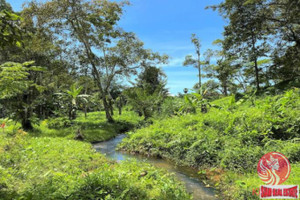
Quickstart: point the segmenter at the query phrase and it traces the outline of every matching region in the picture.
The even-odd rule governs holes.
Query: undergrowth
[[[112,138],[121,133],[126,132],[135,128],[142,122],[142,118],[135,113],[131,111],[124,111],[122,115],[116,114],[114,115],[115,123],[108,123],[105,118],[105,112],[94,112],[88,113],[86,119],[83,113],[79,113],[78,117],[73,121],[68,120],[70,119],[59,117],[61,118],[55,118],[47,119],[42,121],[38,124],[34,126],[34,131],[30,134],[37,137],[63,137],[71,139],[75,137],[78,132],[84,137],[84,141],[91,142],[98,142],[107,140]]]
[[[0,134],[0,199],[7,200],[15,199],[36,200],[97,199],[117,199],[121,200],[144,199],[190,199],[190,196],[184,191],[184,186],[177,182],[174,177],[145,163],[130,161],[120,163],[115,163],[106,159],[103,155],[96,153],[90,144],[82,142],[60,138],[41,137],[39,138],[29,136],[27,133],[20,130],[13,136],[5,134]],[[144,172],[148,172],[145,176],[140,175]]]
[[[300,101],[299,90],[295,89],[286,92],[285,94],[275,96],[245,97],[237,101],[234,97],[229,97],[211,102],[212,107],[210,107],[207,113],[189,114],[178,115],[154,121],[153,125],[130,133],[128,138],[124,139],[119,148],[127,151],[166,158],[174,161],[181,165],[193,166],[202,169],[218,168],[241,176],[232,176],[228,179],[222,179],[224,184],[229,187],[238,188],[240,187],[239,183],[243,183],[244,190],[233,190],[236,191],[241,191],[248,195],[246,199],[254,198],[248,187],[257,186],[262,183],[255,174],[258,160],[265,154],[269,152],[276,151],[283,153],[293,165],[294,173],[299,174],[300,148]],[[244,181],[245,177],[252,175],[256,177],[254,181]],[[296,184],[298,179],[290,179],[291,183]],[[239,194],[234,193],[233,196],[238,199]],[[241,195],[240,199],[244,199],[245,195]]]

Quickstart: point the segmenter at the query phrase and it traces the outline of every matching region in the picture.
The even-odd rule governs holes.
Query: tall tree
[[[229,88],[234,85],[233,81],[233,77],[237,72],[238,67],[239,69],[239,64],[236,63],[236,58],[235,56],[228,53],[227,52],[224,48],[224,41],[219,39],[213,42],[214,45],[218,45],[220,48],[220,50],[215,50],[213,53],[213,57],[217,58],[216,59],[216,63],[215,64],[211,64],[205,67],[204,69],[206,72],[206,76],[209,78],[216,78],[220,83],[222,93],[226,96],[228,95]]]
[[[214,9],[218,9],[221,14],[226,18],[230,20],[229,25],[225,27],[225,37],[227,37],[228,45],[228,49],[236,49],[236,52],[244,52],[250,63],[252,63],[256,80],[256,87],[259,88],[261,72],[262,68],[258,66],[258,61],[259,57],[271,57],[274,65],[269,65],[267,70],[269,79],[275,83],[279,81],[290,80],[300,76],[300,71],[299,67],[300,61],[299,57],[300,53],[300,23],[299,19],[300,15],[300,2],[296,0],[244,0],[240,1],[236,0],[226,0],[216,6],[210,6]],[[272,44],[272,49],[267,46]]]
[[[21,41],[22,41],[21,37],[22,33],[20,26],[21,21],[21,17],[18,15],[10,11],[6,10],[6,9],[10,8],[5,3],[5,5],[1,3],[0,6],[0,48],[3,49],[4,47],[8,47],[16,45],[21,47]]]
[[[31,2],[28,7],[32,10],[32,14],[37,16],[38,21],[37,23],[42,25],[47,31],[52,31],[58,40],[62,41],[62,37],[68,45],[67,48],[73,48],[83,49],[82,55],[86,64],[90,71],[99,90],[105,111],[108,122],[114,122],[108,100],[110,84],[117,76],[128,76],[137,73],[136,69],[140,66],[141,60],[156,59],[149,50],[143,50],[143,43],[136,38],[134,34],[125,32],[117,27],[117,23],[123,12],[123,7],[129,3],[125,1],[117,2],[113,2],[105,0],[90,1],[78,0],[54,0],[41,4]]]
[[[4,100],[3,104],[10,110],[16,121],[21,121],[22,128],[25,130],[32,130],[33,128],[31,123],[32,111],[32,107],[34,107],[34,100],[33,96],[37,96],[37,95],[43,88],[35,82],[30,79],[29,77],[44,70],[41,68],[33,65],[35,62],[26,62],[22,64],[19,63],[9,62],[0,65],[0,100]]]
[[[205,64],[200,60],[201,58],[201,54],[200,49],[201,51],[201,46],[200,39],[195,35],[197,34],[192,34],[191,38],[191,42],[194,44],[196,52],[196,58],[192,58],[194,57],[191,55],[187,55],[183,64],[184,66],[188,66],[192,65],[194,67],[198,69],[198,77],[199,79],[198,84],[200,89],[201,87],[201,75],[202,77],[201,70],[201,64]]]

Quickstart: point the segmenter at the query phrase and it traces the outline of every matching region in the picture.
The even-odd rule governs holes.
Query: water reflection
[[[122,134],[108,141],[94,144],[94,148],[98,151],[104,154],[108,157],[117,161],[121,161],[130,158],[134,158],[140,161],[144,161],[150,163],[159,168],[163,168],[174,174],[178,179],[184,183],[188,192],[192,193],[195,200],[215,200],[214,191],[210,188],[206,188],[203,183],[201,183],[198,176],[197,171],[187,167],[178,167],[171,163],[162,159],[150,158],[146,158],[140,155],[130,155],[123,152],[119,152],[115,150],[117,146],[126,136],[125,134]]]

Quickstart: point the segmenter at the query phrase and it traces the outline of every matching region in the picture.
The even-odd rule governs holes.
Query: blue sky
[[[124,15],[119,24],[124,30],[135,32],[140,39],[145,43],[145,47],[157,52],[168,54],[170,57],[169,65],[162,67],[168,78],[168,82],[167,86],[172,94],[176,94],[183,91],[183,88],[192,88],[194,84],[198,82],[197,69],[190,67],[183,67],[182,63],[186,55],[194,53],[194,48],[190,41],[191,34],[195,33],[200,37],[202,46],[201,51],[203,52],[209,48],[213,48],[212,43],[215,39],[222,38],[222,34],[225,21],[215,12],[210,9],[205,9],[206,6],[220,3],[223,0],[136,0],[131,0],[131,6],[126,7]],[[21,0],[6,0],[11,4],[15,11],[20,11],[22,6],[25,1]]]

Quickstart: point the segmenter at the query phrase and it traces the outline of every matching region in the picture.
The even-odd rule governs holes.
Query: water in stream
[[[134,158],[141,161],[145,161],[152,164],[157,167],[166,169],[171,173],[175,174],[176,177],[185,184],[187,191],[193,194],[194,200],[216,200],[215,195],[213,189],[205,187],[203,183],[199,179],[197,171],[187,167],[178,167],[171,163],[162,159],[152,158],[146,158],[142,156],[138,155],[131,155],[121,152],[116,151],[116,147],[122,140],[127,135],[122,134],[115,137],[115,138],[105,142],[101,142],[96,144],[94,144],[94,148],[98,151],[104,154],[108,157],[115,160],[120,161],[124,160],[127,158]]]

